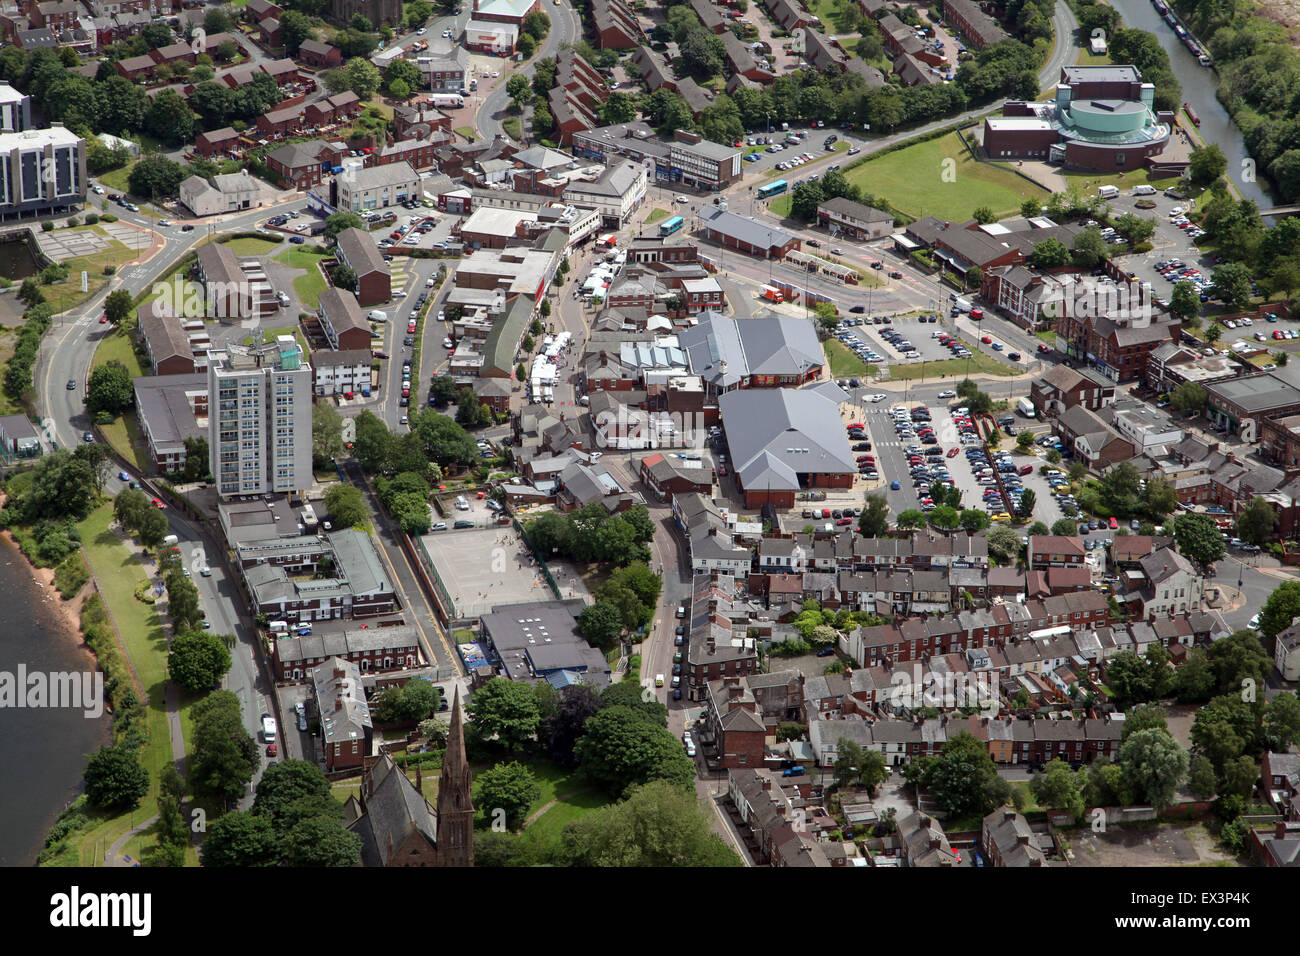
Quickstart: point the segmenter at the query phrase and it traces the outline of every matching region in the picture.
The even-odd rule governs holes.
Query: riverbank
[[[94,658],[94,653],[87,647],[82,638],[80,623],[81,610],[88,584],[70,599],[64,601],[54,583],[56,569],[36,566],[22,551],[16,537],[7,528],[0,533],[26,565],[36,586],[40,589],[39,599],[59,621],[59,630],[71,636],[73,645],[84,650]],[[4,508],[8,497],[0,489],[0,511]],[[97,658],[94,665],[99,669]]]

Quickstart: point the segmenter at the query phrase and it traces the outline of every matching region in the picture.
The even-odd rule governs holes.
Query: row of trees
[[[615,570],[595,592],[593,603],[585,608],[578,617],[578,631],[594,646],[607,650],[616,645],[624,630],[636,630],[650,623],[662,589],[662,580],[645,563],[634,561]]]
[[[653,523],[645,506],[639,505],[611,516],[600,502],[594,502],[569,515],[551,511],[525,524],[525,534],[533,549],[544,556],[556,555],[580,562],[611,562],[621,565],[649,560],[648,543],[653,537]]]
[[[419,410],[410,416],[410,431],[399,435],[392,433],[384,422],[367,410],[356,417],[353,453],[366,471],[371,474],[392,475],[408,471],[425,475],[432,484],[441,480],[441,469],[447,466],[473,464],[479,459],[477,446],[473,438],[451,418],[426,408]],[[439,468],[436,477],[430,468],[431,463]]]
[[[430,485],[419,472],[403,472],[391,478],[379,477],[376,482],[376,489],[385,507],[404,532],[414,535],[427,533],[431,526],[430,508],[428,500],[431,492]]]

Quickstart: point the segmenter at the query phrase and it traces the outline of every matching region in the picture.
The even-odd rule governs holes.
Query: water
[[[1191,104],[1200,117],[1199,132],[1207,143],[1217,143],[1227,160],[1226,174],[1243,198],[1253,200],[1261,209],[1270,208],[1275,204],[1258,181],[1243,181],[1243,170],[1255,166],[1245,147],[1241,133],[1214,94],[1220,80],[1215,69],[1201,66],[1181,42],[1172,29],[1156,12],[1149,0],[1110,0],[1112,6],[1121,14],[1125,26],[1145,30],[1154,34],[1169,56],[1172,70],[1182,87],[1183,100]],[[1209,38],[1199,37],[1200,42]]]
[[[0,767],[0,861],[1,866],[29,866],[34,864],[49,829],[65,806],[79,795],[86,757],[111,739],[111,718],[106,714],[92,721],[77,709],[0,709]],[[5,595],[0,611],[0,671],[13,674],[21,662],[28,670],[85,672],[93,668],[93,658],[73,636],[63,633],[60,620],[43,599],[57,593],[35,584],[26,560],[8,540],[0,540],[0,594]]]
[[[0,239],[0,276],[15,281],[34,275],[37,271],[37,265],[26,240],[16,238]]]

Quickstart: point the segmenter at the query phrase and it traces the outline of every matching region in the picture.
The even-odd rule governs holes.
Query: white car
[[[164,227],[169,227],[174,224],[169,220],[165,219],[161,219],[158,221],[158,225]]]
[[[682,204],[688,203],[691,200],[685,195],[678,194],[675,198],[675,202]]]
[[[426,28],[422,27],[417,30],[417,35],[423,36],[427,32]]]
[[[443,348],[450,350],[454,348],[454,344],[452,340],[448,337],[443,339]]]
[[[105,188],[99,185],[96,185],[91,188],[93,192],[98,195],[105,195]]]
[[[1248,629],[1258,631],[1260,628],[1260,614],[1255,614],[1248,623]]]
[[[876,393],[871,396],[870,400],[874,403],[878,403],[886,400],[888,396],[884,393]]]

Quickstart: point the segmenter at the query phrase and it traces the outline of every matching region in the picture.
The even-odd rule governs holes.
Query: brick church
[[[450,867],[473,866],[473,830],[472,779],[465,752],[460,693],[456,691],[435,810],[422,795],[422,776],[417,768],[416,783],[412,783],[387,754],[367,759],[359,797],[351,796],[345,805],[349,829],[362,837],[362,865],[376,867]]]

